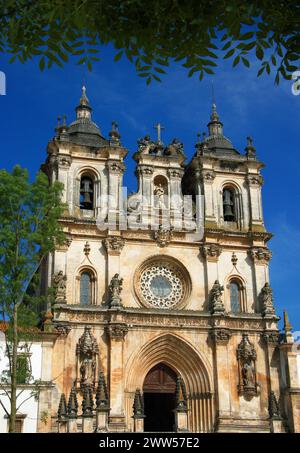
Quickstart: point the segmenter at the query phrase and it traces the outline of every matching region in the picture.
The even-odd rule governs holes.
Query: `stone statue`
[[[165,155],[177,155],[179,154],[184,155],[184,148],[183,143],[178,140],[179,139],[174,138],[172,142],[165,150]]]
[[[110,283],[109,287],[112,298],[119,297],[122,290],[123,278],[119,279],[119,273],[115,274]]]
[[[165,191],[161,183],[160,183],[154,187],[154,194],[157,198],[157,205],[159,208],[160,209],[164,209],[165,207],[164,197],[165,195]]]
[[[242,371],[243,385],[246,387],[255,387],[255,383],[254,372],[253,366],[251,362],[246,362],[243,364]]]
[[[55,302],[66,302],[66,282],[67,278],[63,273],[63,271],[60,271],[55,274],[54,273],[53,282],[55,290]]]
[[[96,339],[92,335],[90,327],[85,327],[84,334],[80,337],[76,346],[77,366],[78,373],[77,378],[77,383],[79,383],[81,390],[87,385],[95,386],[97,370],[97,364],[99,353],[99,351]]]
[[[122,307],[120,294],[122,290],[123,278],[119,278],[119,274],[117,272],[112,279],[109,286],[110,298],[110,307]]]
[[[264,315],[274,315],[275,313],[273,302],[273,292],[268,282],[267,281],[261,291],[261,295],[262,309]]]
[[[237,357],[239,361],[240,378],[239,379],[239,393],[249,396],[257,395],[257,389],[256,370],[255,363],[257,356],[254,346],[250,342],[247,334],[243,334],[242,340],[238,346],[237,351]]]
[[[143,151],[149,146],[151,142],[150,140],[150,136],[148,135],[144,136],[146,137],[140,139],[137,141],[138,145],[138,149],[139,151]]]
[[[222,300],[222,293],[224,290],[224,286],[220,285],[219,281],[217,279],[214,283],[210,292],[210,296],[211,310],[213,314],[222,314],[226,311],[225,310]]]

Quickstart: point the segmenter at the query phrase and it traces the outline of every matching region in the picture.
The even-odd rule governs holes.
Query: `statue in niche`
[[[67,278],[63,273],[63,271],[60,271],[53,275],[53,284],[55,291],[55,302],[65,302],[66,300],[66,282]]]
[[[77,386],[82,390],[88,385],[94,387],[96,382],[99,355],[99,351],[97,343],[91,332],[91,327],[85,327],[84,332],[80,338],[78,342],[76,347],[77,365],[77,380],[76,378]]]
[[[160,183],[154,187],[154,194],[157,198],[157,205],[159,209],[164,209],[165,207],[164,196],[165,198],[165,191],[161,183]]]
[[[255,386],[254,373],[253,367],[251,363],[246,362],[243,364],[242,371],[243,381],[243,385],[247,387],[253,387]]]
[[[238,347],[237,352],[237,356],[239,363],[239,393],[248,396],[253,396],[257,394],[256,368],[256,361],[257,355],[254,346],[250,342],[247,334],[243,334],[242,340]]]

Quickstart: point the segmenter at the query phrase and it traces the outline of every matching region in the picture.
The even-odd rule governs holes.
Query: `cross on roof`
[[[161,131],[165,129],[165,127],[164,127],[159,123],[155,125],[154,128],[157,129],[157,139],[158,143],[161,143]]]

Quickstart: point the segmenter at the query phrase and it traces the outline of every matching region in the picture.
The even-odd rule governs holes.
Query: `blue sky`
[[[237,149],[243,152],[246,145],[246,135],[253,135],[258,156],[266,165],[264,171],[263,201],[265,224],[275,237],[268,243],[273,252],[271,267],[271,284],[273,288],[277,312],[280,316],[285,307],[288,311],[294,330],[300,330],[299,290],[300,272],[300,192],[299,188],[300,174],[299,156],[300,130],[300,96],[291,95],[291,81],[282,82],[279,87],[274,85],[274,75],[256,78],[257,62],[252,62],[252,70],[239,66],[232,69],[230,62],[222,62],[213,78],[218,112],[224,124],[224,134],[230,138]],[[188,79],[186,70],[178,65],[172,65],[161,84],[156,83],[146,86],[144,79],[138,77],[133,66],[123,58],[117,63],[113,62],[113,53],[109,47],[102,51],[101,61],[94,66],[92,73],[85,74],[87,93],[93,108],[93,119],[100,127],[103,134],[107,136],[113,119],[118,122],[122,141],[129,151],[126,161],[127,169],[125,182],[130,190],[136,188],[132,156],[136,148],[136,140],[149,132],[155,138],[154,123],[161,122],[165,128],[163,140],[166,144],[175,137],[183,141],[188,159],[194,152],[196,134],[207,130],[212,101],[211,86],[212,76],[208,76],[201,83],[196,76]],[[8,59],[1,55],[0,69],[6,73],[7,83],[7,95],[0,97],[0,168],[11,170],[16,163],[28,168],[31,174],[35,173],[46,156],[46,144],[53,137],[58,115],[66,114],[68,124],[75,118],[74,109],[79,100],[84,70],[71,62],[62,69],[56,68],[41,73],[36,61],[22,65],[18,63],[8,64]]]

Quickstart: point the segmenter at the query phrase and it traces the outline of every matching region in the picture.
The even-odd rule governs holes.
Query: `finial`
[[[285,344],[286,343],[293,344],[294,342],[294,337],[292,333],[292,327],[289,321],[287,312],[288,311],[284,310],[284,328],[283,326],[284,334],[283,336]]]
[[[115,144],[119,144],[120,140],[120,136],[118,128],[118,123],[116,121],[112,121],[112,128],[110,132],[109,133],[110,138],[111,136],[111,141],[117,143]]]
[[[87,417],[92,416],[94,407],[93,397],[91,385],[86,384],[83,390],[82,409],[82,415]]]
[[[61,125],[61,116],[58,116],[57,119],[57,127],[58,129]]]
[[[61,396],[58,409],[57,415],[59,420],[63,419],[67,417],[67,404],[65,396],[64,392],[63,394],[62,392]]]
[[[80,100],[80,105],[84,105],[89,106],[89,101],[86,94],[86,88],[84,84],[82,87],[82,94]]]
[[[288,318],[288,314],[286,310],[284,310],[284,329],[285,333],[291,332],[292,331],[292,327],[290,323]]]
[[[201,134],[199,131],[197,134],[197,144],[201,144]]]
[[[246,156],[251,158],[255,158],[256,156],[256,150],[254,146],[253,145],[253,137],[251,136],[247,136],[247,145],[245,149],[246,152]]]
[[[77,398],[75,385],[73,384],[71,391],[69,396],[68,405],[67,409],[69,418],[75,418],[77,417],[78,407],[78,403]]]
[[[96,391],[96,409],[99,411],[104,411],[108,410],[109,407],[108,402],[108,393],[104,375],[103,371],[100,371],[99,376],[98,385]]]
[[[63,117],[63,121],[62,125],[65,126],[66,126],[66,114],[64,114]]]
[[[134,414],[133,417],[136,418],[144,418],[144,410],[142,396],[140,390],[141,389],[136,389],[135,396],[134,395],[133,414]]]

